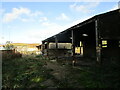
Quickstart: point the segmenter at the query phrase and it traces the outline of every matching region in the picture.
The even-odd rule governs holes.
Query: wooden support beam
[[[49,42],[47,40],[47,56],[49,56]]]
[[[75,56],[75,31],[73,29],[71,33],[72,35],[72,60],[73,58],[72,62],[74,68],[75,65],[75,61],[76,63]]]
[[[42,42],[41,50],[43,55],[44,55],[45,46],[45,42]]]
[[[100,64],[101,62],[101,48],[99,36],[98,31],[98,20],[96,20],[95,23],[95,28],[96,40],[96,58],[98,63]]]
[[[72,31],[72,56],[76,55],[75,54],[75,34],[73,29]]]
[[[57,56],[58,52],[58,40],[56,36],[54,36],[55,38],[56,50],[56,59],[58,59],[58,54]]]
[[[55,37],[56,49],[58,49],[58,40],[56,36]]]

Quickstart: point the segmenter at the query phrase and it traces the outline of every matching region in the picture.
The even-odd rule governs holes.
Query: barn
[[[44,55],[48,55],[49,57],[50,53],[51,52],[55,52],[50,55],[62,56],[66,55],[69,56],[79,56],[83,57],[94,58],[99,62],[103,61],[102,60],[102,58],[115,58],[120,59],[120,22],[120,9],[116,9],[118,10],[111,11],[101,14],[95,16],[76,25],[69,28],[68,29],[57,34],[42,41],[42,51]],[[52,42],[53,46],[51,49],[50,45]],[[79,49],[78,52],[75,50]],[[63,45],[63,46],[61,45],[62,43]]]

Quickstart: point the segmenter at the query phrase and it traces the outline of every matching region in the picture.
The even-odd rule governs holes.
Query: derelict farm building
[[[97,15],[91,18],[76,25],[72,27],[71,27],[64,31],[57,34],[42,41],[42,52],[47,55],[49,56],[51,51],[56,51],[57,53],[52,54],[54,55],[58,53],[60,55],[64,55],[68,53],[68,52],[72,52],[67,56],[75,56],[76,54],[85,57],[89,57],[96,58],[97,61],[100,61],[102,57],[103,58],[107,58],[111,57],[120,59],[120,23],[120,9],[116,9],[118,10],[111,11],[103,14]],[[54,48],[50,48],[50,43],[54,43]],[[60,43],[64,43],[63,47],[59,48],[60,47]],[[79,48],[79,53],[76,52],[76,48]],[[66,44],[68,44],[69,48],[66,47]]]

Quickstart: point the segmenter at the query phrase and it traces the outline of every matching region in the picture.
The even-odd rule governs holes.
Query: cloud
[[[61,15],[55,19],[59,20],[70,20],[68,16],[65,15],[65,13],[61,13]]]
[[[41,24],[37,27],[30,27],[24,30],[23,29],[24,33],[20,33],[19,36],[14,36],[16,35],[11,36],[11,40],[14,42],[18,42],[21,43],[19,42],[30,43],[41,43],[41,41],[47,38],[60,32],[64,30],[65,30],[65,26],[62,26],[54,22],[47,21],[45,22],[41,22]],[[21,36],[22,35],[22,37],[18,37]],[[14,38],[15,37],[17,38]]]
[[[88,19],[89,18],[91,17],[85,17],[81,19],[78,19],[70,23],[63,26],[64,25],[60,25],[56,23],[48,21],[47,22],[43,22],[40,27],[33,30],[28,30],[30,31],[26,32],[27,34],[25,35],[28,35],[28,42],[30,40],[32,43],[32,41],[36,42],[41,43],[41,41],[54,35],[59,33],[60,32],[61,32],[79,23],[83,21]],[[42,26],[44,28],[39,28]],[[29,39],[30,37],[31,39]]]
[[[0,11],[0,15],[2,15],[5,11],[5,9],[1,8]]]
[[[35,11],[35,12],[28,15],[32,16],[36,16],[35,17],[43,14],[43,13],[39,11]]]
[[[42,14],[42,12],[39,12],[37,11],[33,13],[32,11],[31,13],[31,10],[27,8],[19,7],[21,8],[13,8],[12,11],[13,12],[7,13],[3,16],[3,22],[7,22],[5,23],[10,22],[14,21],[12,20],[20,19],[22,21],[27,21],[27,19],[22,19],[21,16],[24,15],[30,17],[37,16]],[[28,19],[29,19],[29,18],[28,17]]]
[[[48,20],[40,23],[41,24],[37,27],[30,27],[24,30],[24,33],[20,33],[19,36],[18,36],[17,35],[15,39],[14,37],[15,37],[14,35],[12,39],[11,37],[11,39],[13,42],[17,42],[32,43],[41,43],[41,41],[54,35],[59,33],[60,32],[61,32],[79,23],[89,18],[90,17],[83,17],[85,18],[75,20],[72,22],[68,24],[64,25],[64,26]],[[20,36],[22,35],[22,37],[18,37]],[[17,29],[16,27],[15,30]]]
[[[26,30],[25,33],[24,31],[25,37],[21,37],[18,41],[23,42],[34,42],[41,43],[41,41],[58,33],[68,28],[68,25],[66,28],[66,25],[64,26],[58,24],[53,22],[47,21],[48,22],[44,22],[40,25],[41,26],[33,29]],[[21,39],[21,38],[25,38],[26,39]],[[15,41],[17,41],[16,39]]]
[[[10,22],[16,19],[21,15],[23,14],[27,14],[27,16],[30,12],[30,10],[29,9],[20,7],[21,8],[13,8],[11,13],[6,13],[3,18],[3,22]]]
[[[43,31],[44,35],[47,36],[47,37],[58,33],[64,29],[64,26],[62,26],[56,23],[52,22],[47,21],[49,22],[44,22],[41,24],[44,28],[45,27],[42,31]]]
[[[85,2],[78,5],[77,3],[75,3],[69,6],[71,10],[83,13],[88,13],[94,11],[93,9],[98,6],[100,2]]]
[[[40,22],[48,21],[48,18],[46,17],[40,17],[39,23]]]
[[[31,19],[22,18],[18,18],[23,22],[29,22],[30,20]]]

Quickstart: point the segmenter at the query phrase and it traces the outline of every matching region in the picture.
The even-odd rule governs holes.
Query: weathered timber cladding
[[[103,15],[98,17],[99,19],[98,25],[100,34],[100,37],[106,39],[120,39],[120,10],[117,10],[117,11]]]

